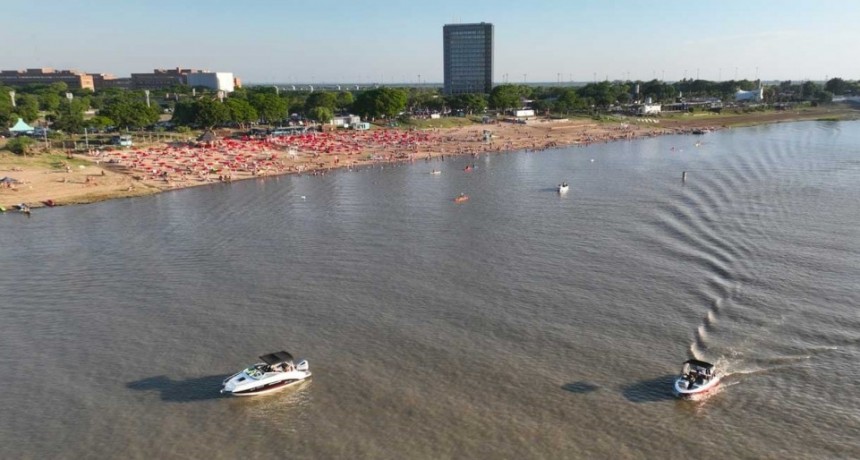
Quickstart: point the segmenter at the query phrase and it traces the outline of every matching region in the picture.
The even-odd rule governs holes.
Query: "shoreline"
[[[847,109],[739,114],[715,116],[658,118],[656,124],[640,118],[619,118],[608,122],[588,119],[558,120],[538,120],[523,124],[501,123],[450,128],[431,128],[422,130],[380,129],[363,133],[352,131],[328,133],[276,141],[243,142],[225,139],[212,145],[192,146],[162,144],[112,152],[98,152],[93,155],[40,154],[35,157],[5,157],[0,162],[0,176],[9,176],[21,181],[13,186],[0,188],[0,204],[11,212],[17,203],[26,203],[32,208],[94,203],[113,199],[130,198],[212,184],[293,174],[321,175],[331,171],[397,163],[438,160],[451,157],[487,154],[538,151],[667,135],[688,134],[701,130],[710,131],[775,123],[822,120],[844,121],[860,119],[860,111]],[[489,140],[483,136],[486,129],[493,134]]]

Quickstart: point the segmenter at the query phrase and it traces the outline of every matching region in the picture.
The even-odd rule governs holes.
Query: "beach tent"
[[[14,126],[9,129],[10,133],[14,135],[21,134],[29,134],[34,132],[34,127],[30,126],[25,122],[24,122],[22,118],[18,118],[18,120]]]

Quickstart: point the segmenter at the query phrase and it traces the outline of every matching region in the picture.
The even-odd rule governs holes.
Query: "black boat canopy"
[[[711,369],[715,366],[714,365],[710,363],[694,359],[690,359],[686,361],[683,363],[696,366],[707,369]]]
[[[267,364],[271,366],[283,363],[291,363],[293,360],[293,356],[289,353],[285,351],[281,351],[273,353],[268,354],[258,357],[262,360]]]

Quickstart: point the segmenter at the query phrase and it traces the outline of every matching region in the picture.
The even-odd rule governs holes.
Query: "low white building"
[[[218,91],[223,91],[229,93],[234,91],[234,78],[232,73],[228,72],[191,72],[186,75],[186,82],[188,86],[195,87],[204,87]]]
[[[763,88],[759,88],[748,91],[738,90],[735,94],[735,100],[738,102],[744,101],[751,102],[759,102],[763,101]]]
[[[526,118],[535,117],[535,111],[532,109],[521,109],[519,110],[515,110],[514,112],[514,116],[518,118]]]
[[[354,115],[346,115],[344,116],[337,116],[332,118],[332,123],[335,127],[344,128],[348,128],[352,126],[361,122],[360,116]]]
[[[646,103],[639,106],[638,111],[638,115],[653,115],[660,114],[662,110],[662,105],[653,103]]]

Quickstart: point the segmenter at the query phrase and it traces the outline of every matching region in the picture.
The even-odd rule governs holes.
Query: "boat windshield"
[[[265,372],[265,366],[256,365],[246,368],[244,372],[248,375],[253,378],[259,378],[263,376]]]

